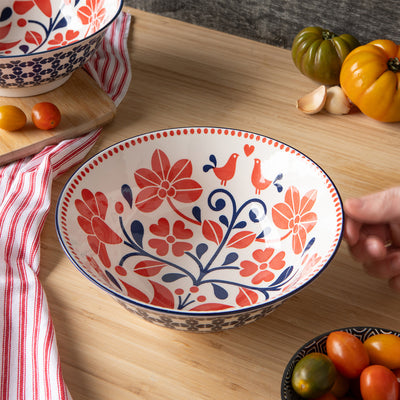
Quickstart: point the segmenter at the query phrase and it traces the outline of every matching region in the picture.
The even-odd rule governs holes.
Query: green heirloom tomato
[[[338,85],[341,67],[344,60],[349,53],[360,44],[356,38],[349,34],[345,34],[338,36],[328,30],[317,27],[307,27],[300,31],[296,36],[292,45],[292,58],[297,68],[306,76],[315,81],[325,85]]]

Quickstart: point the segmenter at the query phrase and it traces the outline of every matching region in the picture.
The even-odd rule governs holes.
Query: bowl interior
[[[326,354],[326,340],[330,332],[322,334],[311,340],[301,347],[293,356],[284,370],[281,387],[281,400],[302,400],[302,397],[297,394],[293,389],[291,383],[291,379],[295,365],[306,355],[315,352],[321,352]],[[388,334],[394,334],[400,337],[400,332],[396,332],[391,330],[374,327],[347,327],[349,328],[337,329],[339,330],[349,332],[364,342],[368,337],[383,333]]]
[[[122,6],[122,0],[43,0],[21,1],[16,0],[3,2],[0,11],[0,56],[7,57],[34,54],[55,49],[76,43],[95,34],[108,25],[120,11]]]
[[[339,194],[331,181],[319,167],[302,153],[278,141],[256,134],[230,129],[195,127],[148,133],[116,144],[96,155],[82,166],[71,178],[61,193],[57,207],[56,224],[60,241],[70,259],[91,280],[110,293],[128,302],[181,313],[226,312],[248,309],[279,301],[299,290],[321,273],[335,253],[342,236],[343,213]]]

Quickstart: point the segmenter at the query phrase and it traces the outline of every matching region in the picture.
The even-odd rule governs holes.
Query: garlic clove
[[[299,110],[307,114],[313,114],[317,113],[323,109],[326,101],[327,95],[327,90],[326,86],[322,85],[310,93],[308,93],[298,100],[296,105]]]
[[[341,115],[348,114],[351,108],[351,104],[349,100],[340,86],[334,86],[327,89],[327,95],[325,104],[325,108],[329,113]]]

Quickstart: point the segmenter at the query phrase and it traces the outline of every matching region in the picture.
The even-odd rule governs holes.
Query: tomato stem
[[[336,34],[327,30],[323,30],[322,33],[322,38],[325,40],[329,40],[337,36]]]
[[[387,64],[390,71],[396,72],[400,72],[400,62],[399,58],[395,57],[394,58],[390,58]]]

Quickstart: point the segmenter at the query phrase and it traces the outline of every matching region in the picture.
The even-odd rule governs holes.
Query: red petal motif
[[[170,170],[167,177],[168,181],[172,184],[177,181],[182,180],[180,179],[190,178],[193,171],[192,164],[190,160],[185,159],[181,159],[174,164]]]
[[[25,39],[27,43],[30,43],[35,45],[39,45],[41,44],[43,39],[42,36],[38,32],[34,31],[27,31],[25,35]]]
[[[202,225],[202,231],[203,235],[206,239],[211,241],[217,244],[221,243],[223,237],[223,233],[222,229],[218,223],[214,221],[210,220],[205,220]]]
[[[149,169],[145,168],[141,168],[134,172],[134,174],[135,180],[138,186],[142,189],[146,187],[153,186],[159,186],[162,182],[160,177],[156,173]]]
[[[158,149],[156,150],[155,150],[152,156],[151,164],[152,166],[152,170],[163,180],[167,179],[168,174],[170,169],[170,163],[168,158],[166,154],[162,151]]]
[[[151,302],[152,305],[157,306],[173,309],[174,307],[174,297],[170,290],[168,289],[164,286],[156,282],[152,281],[149,280],[149,281],[153,287],[154,291],[154,296]]]
[[[256,303],[258,299],[258,295],[255,291],[245,288],[239,288],[239,293],[236,298],[236,302],[238,306],[244,307],[252,305]]]
[[[108,244],[118,244],[122,242],[122,239],[100,218],[96,216],[92,218],[92,226],[95,234],[98,238],[101,241]]]
[[[44,14],[49,18],[51,18],[52,14],[52,10],[51,1],[49,0],[34,0],[35,3],[39,8],[42,12]]]
[[[13,5],[13,8],[14,10],[17,14],[22,15],[29,11],[34,5],[34,2],[29,0],[27,1],[15,1]]]
[[[137,300],[148,304],[150,301],[149,297],[148,297],[141,291],[130,285],[122,280],[121,281],[122,283],[125,287],[127,291],[128,296],[135,300]]]
[[[238,249],[242,249],[247,247],[254,242],[255,238],[256,238],[256,234],[250,231],[242,231],[238,233],[234,234],[227,244],[227,247],[237,248]]]
[[[134,270],[134,272],[142,276],[148,277],[157,275],[165,265],[164,263],[158,261],[148,260],[144,260],[146,261],[142,261],[135,265]]]
[[[232,308],[233,306],[225,304],[215,303],[208,303],[200,305],[199,305],[190,309],[190,311],[215,311],[227,309]]]
[[[174,197],[175,200],[185,203],[190,203],[196,201],[201,195],[203,190],[201,186],[194,180],[190,179],[181,179],[183,180],[176,181],[173,186],[176,190],[176,193]]]

